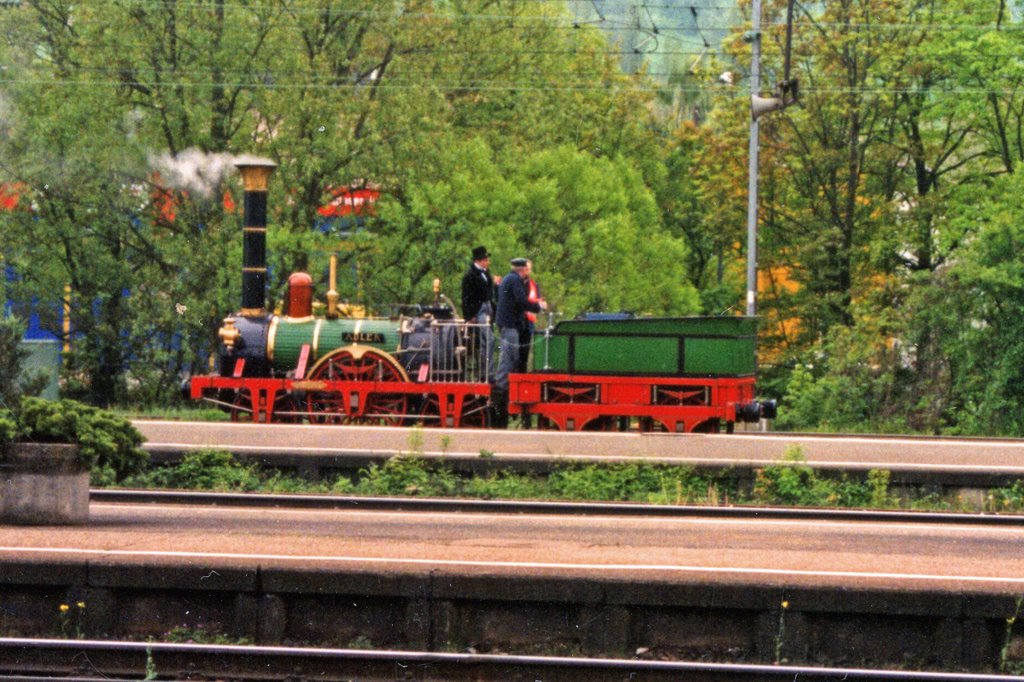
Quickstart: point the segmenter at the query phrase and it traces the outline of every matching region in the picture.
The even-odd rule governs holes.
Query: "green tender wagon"
[[[599,374],[669,376],[729,377],[752,376],[756,370],[756,317],[675,317],[664,318],[585,319],[559,322],[546,339],[541,333],[537,335],[536,371],[576,374]]]

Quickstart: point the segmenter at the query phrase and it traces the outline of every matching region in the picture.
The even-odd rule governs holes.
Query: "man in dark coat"
[[[501,281],[499,288],[496,321],[499,331],[500,346],[498,366],[492,390],[492,402],[495,412],[495,426],[502,428],[506,427],[508,422],[508,408],[509,374],[518,370],[520,350],[520,334],[527,329],[526,311],[539,312],[547,307],[543,301],[534,302],[529,300],[526,282],[529,260],[525,258],[516,258],[511,261],[512,269]]]
[[[474,378],[479,381],[491,381],[493,377],[493,334],[492,325],[496,303],[496,279],[491,274],[489,267],[490,255],[485,246],[477,246],[472,253],[472,261],[462,280],[462,308],[464,320],[476,326],[471,328],[470,343],[475,346],[470,356],[475,359],[477,364]]]

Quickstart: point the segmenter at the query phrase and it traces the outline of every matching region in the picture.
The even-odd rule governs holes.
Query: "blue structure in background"
[[[4,317],[16,316],[28,325],[20,345],[29,352],[22,369],[23,373],[42,373],[49,379],[41,397],[54,400],[58,399],[58,380],[61,363],[62,342],[59,335],[45,328],[38,300],[33,299],[29,304],[10,301],[5,301],[4,310]],[[63,309],[59,305],[54,312],[56,328],[60,329],[63,324]],[[5,266],[5,277],[8,282],[17,281],[18,275],[11,266]]]
[[[29,303],[5,300],[4,317],[15,315],[27,324],[27,328],[23,338],[27,340],[40,341],[54,341],[59,343],[61,339],[58,334],[48,330],[44,326],[39,301],[35,298]],[[50,311],[55,323],[50,327],[54,329],[61,329],[63,324],[63,310],[61,306],[57,306]],[[16,282],[21,278],[12,266],[8,265],[4,268],[6,282]]]
[[[59,344],[61,339],[55,334],[43,328],[40,316],[36,307],[35,301],[30,309],[31,312],[26,320],[27,324],[27,328],[24,336],[24,340],[29,341],[52,341]],[[62,313],[58,313],[58,319],[62,319]]]

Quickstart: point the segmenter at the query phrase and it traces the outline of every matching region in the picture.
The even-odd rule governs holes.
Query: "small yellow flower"
[[[84,601],[80,601],[76,603],[77,608],[80,609],[85,609],[86,605]]]
[[[789,605],[789,602],[785,600],[781,602],[781,607],[784,609],[788,609]]]
[[[70,607],[68,604],[62,604],[59,606],[59,610],[63,613],[69,611]]]

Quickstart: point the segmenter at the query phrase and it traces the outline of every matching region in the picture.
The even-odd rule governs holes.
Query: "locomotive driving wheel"
[[[232,401],[230,409],[230,418],[232,422],[239,422],[252,421],[252,415],[253,409],[251,392],[247,389],[239,389],[235,394]]]
[[[408,412],[408,396],[403,393],[391,393],[374,389],[368,391],[366,384],[408,382],[408,377],[400,364],[389,354],[371,347],[354,345],[338,349],[321,358],[308,374],[308,381],[349,382],[363,384],[349,389],[343,385],[337,390],[313,391],[306,398],[307,411],[311,422],[334,424],[374,424],[394,426],[401,425]]]
[[[268,415],[264,406],[262,415],[257,418],[261,421],[269,420],[278,423],[301,423],[301,415],[298,411],[299,407],[291,395],[283,392],[277,392],[274,396],[272,413]],[[259,407],[254,404],[254,394],[252,390],[245,388],[237,390],[233,398],[230,409],[230,419],[234,422],[250,422],[254,420],[254,412],[260,411]]]
[[[451,395],[432,393],[423,395],[416,403],[416,417],[424,426],[441,427],[455,427],[454,402]],[[487,428],[490,423],[491,406],[486,395],[468,394],[463,399],[458,417],[458,426],[466,428]],[[447,407],[443,411],[441,404],[443,400]]]
[[[459,422],[462,427],[475,428],[487,428],[490,424],[491,406],[487,397],[480,395],[467,395],[464,400]]]
[[[427,393],[414,400],[414,409],[416,422],[420,423],[426,426],[437,426],[441,425],[441,418],[440,397],[435,393]]]

